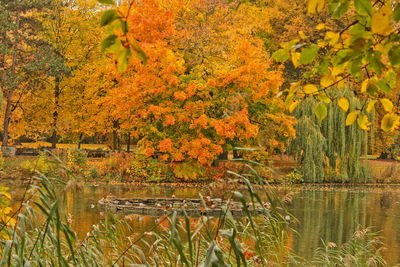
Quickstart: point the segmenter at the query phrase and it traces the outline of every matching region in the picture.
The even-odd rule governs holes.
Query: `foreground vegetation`
[[[131,264],[144,264],[148,266],[227,266],[231,265],[244,266],[284,266],[291,265],[324,266],[384,266],[385,262],[379,255],[382,245],[378,237],[367,230],[359,229],[348,243],[341,245],[330,243],[316,251],[315,258],[309,262],[293,254],[287,246],[288,234],[291,230],[291,226],[296,220],[286,210],[284,205],[270,188],[264,184],[252,167],[246,165],[260,184],[263,193],[257,194],[248,179],[236,173],[231,173],[244,181],[248,191],[245,196],[238,192],[226,192],[228,202],[234,200],[241,202],[246,216],[242,218],[234,218],[229,210],[229,203],[219,218],[211,218],[207,214],[197,219],[185,217],[177,218],[173,212],[168,216],[162,217],[152,231],[144,233],[137,237],[131,236],[133,232],[128,223],[111,215],[100,225],[94,226],[84,239],[79,240],[70,225],[68,218],[63,209],[63,196],[66,191],[65,181],[38,172],[28,186],[22,209],[7,213],[6,217],[2,216],[3,226],[0,247],[2,254],[0,265],[5,266],[49,266],[125,266]],[[254,217],[249,207],[259,204],[263,210],[263,215]],[[73,175],[63,163],[59,162],[55,165],[64,170],[67,179],[73,179]],[[2,201],[1,211],[7,209],[7,201]],[[1,200],[9,199],[5,189]],[[11,217],[16,220],[9,224]],[[55,161],[46,163],[53,165]]]

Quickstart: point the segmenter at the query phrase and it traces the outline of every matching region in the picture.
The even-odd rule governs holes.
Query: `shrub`
[[[28,160],[22,163],[20,167],[25,171],[26,171],[31,174],[34,174],[36,170],[37,171],[44,174],[48,174],[50,170],[50,167],[47,162],[45,152],[40,152],[39,156],[38,157],[35,161],[28,161]]]

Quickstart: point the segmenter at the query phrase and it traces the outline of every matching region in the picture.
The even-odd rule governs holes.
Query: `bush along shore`
[[[266,157],[260,158],[259,154],[249,153],[242,158],[215,161],[214,164],[205,166],[182,162],[165,162],[158,158],[148,157],[141,153],[113,152],[108,152],[101,158],[88,157],[87,152],[76,149],[62,149],[51,152],[47,150],[39,151],[37,156],[0,157],[0,177],[16,179],[28,178],[37,171],[46,174],[51,174],[60,176],[65,175],[52,165],[47,163],[50,154],[55,155],[65,162],[70,171],[76,176],[79,182],[94,183],[197,183],[224,182],[229,181],[235,177],[226,172],[230,170],[239,173],[246,173],[245,160],[261,160],[264,164],[255,164],[255,168],[264,181],[275,184],[296,184],[310,182],[303,170],[293,159],[287,156],[278,156],[268,160]],[[362,158],[360,161],[367,178],[360,183],[386,183],[391,184],[400,183],[400,162],[393,160],[385,160]],[[332,180],[332,173],[337,173],[330,168],[329,175],[318,183],[342,183],[345,181]],[[347,179],[346,184],[352,181]],[[251,178],[251,182],[256,182]]]

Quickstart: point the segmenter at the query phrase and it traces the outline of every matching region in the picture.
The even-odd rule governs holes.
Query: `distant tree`
[[[98,20],[97,2],[94,0],[77,0],[71,1],[53,0],[52,7],[43,20],[43,30],[40,35],[52,46],[47,56],[52,58],[49,71],[45,77],[47,80],[47,84],[41,95],[46,97],[36,99],[38,103],[42,103],[40,113],[51,120],[44,128],[48,130],[51,137],[52,147],[55,148],[57,142],[58,134],[71,128],[69,113],[65,109],[66,104],[65,91],[70,89],[69,82],[69,77],[73,76],[74,72],[93,58],[92,54],[97,54],[99,51],[99,45],[102,35],[97,26]]]
[[[41,59],[41,51],[47,44],[41,39],[39,34],[42,28],[41,19],[37,16],[48,7],[51,1],[32,1],[0,0],[0,7],[1,10],[0,17],[0,85],[6,101],[3,122],[3,135],[2,146],[8,146],[10,130],[9,128],[13,112],[21,107],[21,100],[26,92],[40,83],[32,77],[45,68]]]
[[[345,125],[346,115],[360,108],[363,104],[353,93],[349,88],[341,89],[331,88],[328,92],[337,99],[326,104],[327,108],[327,118],[321,121],[313,111],[321,106],[318,98],[310,97],[304,100],[294,109],[293,114],[296,118],[296,136],[291,143],[290,147],[290,151],[300,165],[306,182],[322,182],[326,181],[362,183],[370,181],[368,175],[364,166],[361,165],[360,158],[367,153],[368,137],[368,132],[362,129],[355,124],[348,126]],[[349,99],[349,105],[344,113],[342,109],[342,102],[344,98]],[[373,112],[371,112],[369,119],[372,120]]]

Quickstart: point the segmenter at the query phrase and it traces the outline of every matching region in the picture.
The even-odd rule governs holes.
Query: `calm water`
[[[387,249],[382,253],[391,267],[400,261],[400,187],[313,187],[307,186],[291,188],[279,189],[281,194],[292,192],[293,196],[289,209],[294,216],[301,222],[295,226],[298,233],[291,236],[290,245],[298,255],[310,259],[317,248],[322,245],[322,241],[340,244],[348,240],[355,231],[358,225],[367,226],[373,226],[375,231],[381,231]],[[121,197],[169,197],[173,194],[177,197],[198,197],[199,191],[207,196],[211,192],[218,192],[205,187],[201,188],[187,187],[189,188],[161,186],[146,186],[142,187],[123,185],[109,185],[105,186],[85,186],[81,192],[71,192],[67,193],[66,210],[72,217],[72,225],[81,238],[90,230],[93,224],[97,224],[104,218],[104,214],[97,208],[97,201],[108,194],[112,194]],[[129,220],[138,234],[151,229],[156,223],[155,218],[149,216],[129,215]],[[17,205],[23,193],[23,188],[14,185],[9,188],[14,198],[14,205]],[[95,207],[91,208],[93,203]]]

